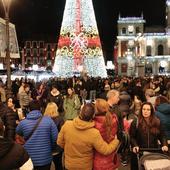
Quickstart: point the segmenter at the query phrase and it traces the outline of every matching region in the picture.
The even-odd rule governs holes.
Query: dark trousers
[[[53,162],[55,165],[55,170],[63,170],[62,159],[62,152],[58,153],[57,155],[53,156]]]
[[[131,152],[131,159],[130,164],[131,162],[130,166],[131,164],[131,170],[138,170],[138,162],[137,155],[135,153]]]
[[[34,170],[50,170],[51,166],[51,162],[50,164],[42,166],[34,166]]]

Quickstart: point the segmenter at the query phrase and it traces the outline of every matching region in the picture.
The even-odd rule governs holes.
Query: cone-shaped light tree
[[[96,22],[92,0],[66,0],[66,2],[63,19],[58,43],[58,47],[56,53],[55,62],[53,68],[53,72],[55,72],[58,77],[71,77],[74,75],[82,73],[86,73],[90,76],[95,77],[107,77],[107,75],[101,44],[99,35]]]

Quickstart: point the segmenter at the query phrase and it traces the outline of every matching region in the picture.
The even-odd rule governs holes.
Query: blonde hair
[[[145,93],[145,97],[146,96],[152,97],[155,96],[155,93],[153,89],[146,89]]]
[[[58,107],[56,104],[57,103],[51,102],[47,104],[44,114],[45,116],[49,116],[53,118],[59,116]]]
[[[109,90],[106,97],[108,98],[106,99],[109,99],[114,96],[116,96],[116,94],[119,94],[119,91],[114,89],[110,90]]]
[[[109,109],[109,105],[106,100],[98,98],[99,99],[96,99],[95,104],[96,112],[96,116],[97,114],[98,113],[106,113]]]

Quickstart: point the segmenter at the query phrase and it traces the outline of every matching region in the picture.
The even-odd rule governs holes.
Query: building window
[[[37,42],[35,41],[33,41],[33,48],[37,48]]]
[[[48,51],[47,60],[51,60],[51,53],[49,52]]]
[[[147,46],[146,52],[147,50],[147,56],[151,56],[151,46]]]
[[[43,49],[40,49],[39,52],[40,56],[43,56]]]
[[[33,56],[37,56],[37,49],[34,49],[33,52]]]
[[[158,55],[163,55],[164,53],[163,45],[159,44],[161,45],[158,45]]]
[[[49,43],[47,46],[47,50],[50,51],[51,51],[51,45]]]
[[[136,27],[136,34],[140,33],[140,28],[138,27]]]
[[[26,49],[26,54],[27,56],[31,56],[31,50],[30,49]]]
[[[44,48],[44,42],[42,41],[40,41],[40,48]]]
[[[36,64],[38,63],[38,61],[36,57],[33,58],[33,63]]]
[[[31,46],[31,45],[30,41],[26,41],[26,48],[30,48]]]
[[[26,58],[26,64],[29,65],[31,64],[31,58]]]
[[[42,57],[40,57],[39,60],[39,64],[42,65],[44,64],[44,61]]]
[[[122,34],[126,34],[126,28],[124,26],[122,29]]]

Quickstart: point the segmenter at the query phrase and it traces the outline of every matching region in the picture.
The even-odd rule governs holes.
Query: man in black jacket
[[[121,157],[121,162],[123,166],[127,165],[127,158],[125,157],[126,153],[125,151],[128,146],[129,148],[129,141],[128,134],[125,133],[124,128],[123,119],[123,115],[120,108],[118,104],[120,99],[120,92],[118,90],[112,89],[114,90],[109,90],[107,94],[107,101],[109,105],[110,109],[110,113],[111,112],[114,114],[116,114],[118,123],[118,129],[117,136],[121,143],[121,144],[119,148],[118,153],[120,153]]]
[[[16,120],[15,114],[13,113],[12,109],[8,108],[5,104],[1,102],[1,98],[0,101],[0,117],[2,120],[4,124],[5,128],[4,137],[9,139],[14,140],[15,136]]]
[[[4,125],[0,117],[0,169],[3,170],[7,170],[16,169],[22,166],[29,158],[28,154],[24,148],[20,145],[15,143],[11,140],[3,137],[4,133]]]

